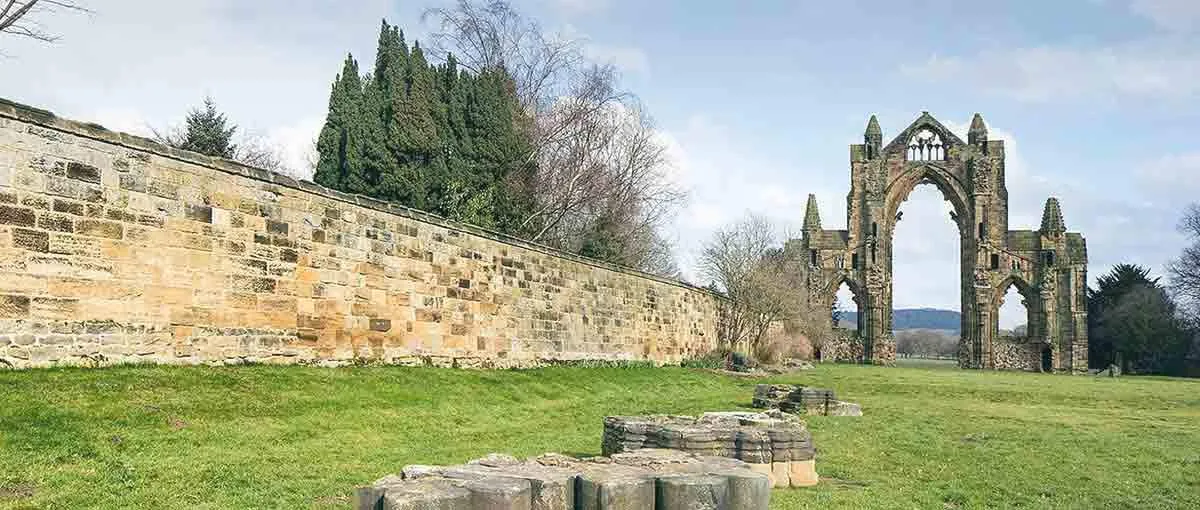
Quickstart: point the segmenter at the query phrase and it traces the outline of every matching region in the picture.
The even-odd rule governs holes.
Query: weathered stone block
[[[267,219],[266,224],[266,229],[268,233],[286,236],[289,230],[289,225],[285,222]]]
[[[382,504],[384,510],[474,510],[471,492],[455,483],[445,480],[429,479],[387,487]]]
[[[820,481],[816,471],[814,460],[806,460],[804,461],[793,461],[789,463],[788,470],[789,483],[794,487],[810,487],[815,485]]]
[[[30,297],[19,295],[0,295],[0,318],[24,318],[29,315],[31,302]],[[22,344],[20,338],[16,343]]]
[[[388,319],[370,319],[370,328],[372,331],[385,332],[389,331],[391,328],[391,321]]]
[[[44,213],[38,217],[37,223],[37,227],[42,229],[68,233],[74,232],[74,227],[73,220],[70,216],[62,214]]]
[[[772,486],[770,477],[747,469],[724,469],[710,472],[715,475],[725,477],[728,488],[728,508],[733,509],[760,510],[768,510],[769,506]]]
[[[124,232],[123,225],[112,221],[85,219],[76,222],[75,232],[79,234],[114,239],[122,239]]]
[[[188,204],[184,210],[184,216],[189,219],[205,223],[213,223],[213,208],[207,205],[196,205]]]
[[[99,169],[93,166],[77,162],[68,162],[66,169],[66,173],[67,177],[83,181],[94,184],[98,184],[102,181]]]
[[[728,482],[725,477],[701,474],[681,474],[677,475],[660,476],[657,480],[656,489],[656,510],[729,510]]]
[[[20,228],[14,228],[12,232],[12,238],[13,246],[39,252],[49,252],[49,236],[47,232]]]
[[[5,224],[23,226],[34,226],[36,220],[36,216],[34,210],[15,206],[0,204],[0,224]]]
[[[529,480],[514,478],[489,477],[465,482],[464,487],[470,492],[472,510],[531,510],[532,502],[532,492]]]
[[[655,508],[655,480],[648,471],[620,466],[593,466],[584,469],[578,478],[576,490],[578,510],[630,510]]]

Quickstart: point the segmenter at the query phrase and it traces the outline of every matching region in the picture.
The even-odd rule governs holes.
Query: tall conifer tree
[[[318,162],[314,175],[314,181],[328,187],[349,191],[362,174],[362,167],[359,134],[361,122],[361,112],[362,83],[357,63],[349,54],[344,63],[343,70],[335,79],[331,92],[327,117],[317,142]]]

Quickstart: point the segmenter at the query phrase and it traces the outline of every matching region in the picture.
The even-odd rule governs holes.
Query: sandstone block
[[[725,477],[701,474],[678,474],[658,477],[656,485],[656,510],[729,510],[728,483]]]
[[[775,481],[774,486],[776,488],[786,488],[791,486],[790,479],[790,462],[775,462],[770,464],[772,475]]]
[[[505,475],[528,480],[531,487],[531,510],[573,510],[576,497],[576,479],[578,475],[578,470],[564,468],[543,466],[535,462],[504,468]]]
[[[470,493],[472,510],[531,510],[532,494],[530,481],[522,479],[494,476],[466,482],[464,486]]]
[[[728,491],[728,507],[732,510],[767,510],[769,506],[772,487],[770,477],[747,469],[727,469],[710,471],[715,475],[724,477],[727,481]]]
[[[0,224],[6,224],[31,227],[35,225],[36,219],[35,212],[31,209],[6,205],[0,205]]]
[[[451,481],[435,479],[428,479],[387,487],[382,503],[383,510],[473,510],[472,499],[472,493],[468,490]]]
[[[576,489],[577,499],[576,510],[641,510],[655,508],[655,480],[648,471],[619,466],[606,466],[598,465],[585,468],[579,476]]]
[[[778,487],[778,481],[771,464],[758,464],[748,463],[747,466],[750,471],[767,477],[769,483],[772,488]]]
[[[819,482],[819,478],[815,468],[815,460],[807,460],[805,461],[793,461],[789,463],[789,468],[788,473],[790,484],[794,487],[810,487],[815,485]]]

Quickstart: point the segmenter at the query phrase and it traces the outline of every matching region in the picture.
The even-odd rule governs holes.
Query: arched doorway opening
[[[861,333],[863,323],[858,302],[858,298],[846,281],[842,281],[837,290],[831,312],[832,311],[835,328],[847,330]]]
[[[1001,297],[1001,304],[998,308],[997,321],[999,337],[1016,338],[1024,339],[1028,337],[1029,315],[1027,305],[1015,283],[1010,283],[1007,289]]]
[[[991,351],[994,363],[999,366],[1035,371],[1048,371],[1052,365],[1053,353],[1038,335],[1039,325],[1034,323],[1032,310],[1036,305],[1034,296],[1028,284],[1016,277],[1009,277],[995,291],[994,313],[996,318],[995,329],[991,334],[992,342]]]
[[[896,358],[917,358],[954,360],[958,358],[962,336],[964,237],[959,218],[965,213],[953,188],[935,166],[913,169],[895,190],[895,212],[892,216],[887,239],[882,241],[890,250],[888,259],[891,278],[888,300],[891,306],[891,333],[896,341]]]

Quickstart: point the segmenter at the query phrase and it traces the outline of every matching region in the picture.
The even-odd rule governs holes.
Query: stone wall
[[[158,145],[144,139],[54,117],[48,112],[0,101],[0,365],[27,367],[66,364],[100,365],[122,362],[185,363],[341,363],[364,358],[394,363],[470,366],[526,366],[550,359],[637,359],[671,362],[710,350],[715,342],[715,295],[695,287],[563,253],[376,200],[331,191],[308,182]]]
[[[1043,351],[1047,346],[1043,343],[1030,341],[1026,338],[1022,337],[998,336],[995,341],[994,348],[995,365],[997,369],[1008,370],[1041,371],[1043,367]]]

